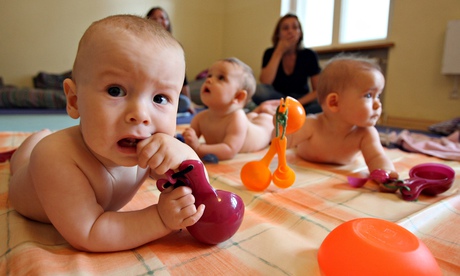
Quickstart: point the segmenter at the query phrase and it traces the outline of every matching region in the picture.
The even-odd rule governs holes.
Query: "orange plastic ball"
[[[288,120],[287,118],[286,134],[291,134],[299,130],[305,122],[306,118],[306,115],[304,107],[294,98],[287,96],[285,102],[287,106],[288,114],[287,113]]]

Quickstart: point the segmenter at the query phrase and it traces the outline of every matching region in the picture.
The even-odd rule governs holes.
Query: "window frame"
[[[325,45],[308,47],[315,50],[324,51],[339,51],[340,49],[369,47],[373,48],[374,46],[378,48],[383,47],[391,47],[395,44],[391,43],[390,36],[391,25],[393,14],[393,9],[394,1],[390,0],[389,7],[387,34],[386,38],[382,39],[377,39],[355,42],[341,43],[339,42],[340,32],[341,15],[342,5],[342,0],[334,0],[333,22],[332,25],[332,40],[330,45]],[[299,8],[303,5],[296,2],[305,0],[282,0],[280,10],[282,16],[287,13],[292,13],[297,15],[302,24],[303,20],[301,18]]]

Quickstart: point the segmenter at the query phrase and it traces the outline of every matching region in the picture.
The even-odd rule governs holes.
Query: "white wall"
[[[183,45],[186,51],[187,69],[191,74],[203,69],[214,60],[222,55],[223,27],[222,9],[224,2],[209,0],[112,0],[81,0],[77,1],[67,0],[42,0],[38,1],[16,0],[0,0],[0,74],[3,78],[5,83],[21,86],[33,86],[32,77],[40,71],[59,73],[71,69],[76,52],[78,43],[83,33],[92,22],[110,15],[123,13],[144,16],[152,6],[161,6],[170,14],[173,30],[173,34]]]
[[[167,6],[169,1],[158,1],[138,0],[134,1],[112,0],[99,1],[85,0],[74,1],[68,0],[42,0],[38,1],[16,0],[0,0],[0,74],[3,78],[5,83],[20,85],[32,86],[32,76],[39,71],[45,71],[58,73],[71,69],[80,37],[88,26],[94,21],[112,14],[121,13],[128,13],[144,15],[152,5],[153,2]]]
[[[455,19],[460,19],[460,0],[395,0],[393,10],[393,18],[390,33],[390,39],[395,43],[395,47],[390,51],[387,73],[387,83],[385,99],[385,108],[387,115],[391,117],[408,118],[442,121],[456,117],[460,117],[460,100],[448,99],[453,86],[453,78],[441,74],[442,62],[446,28],[449,21]]]
[[[226,57],[235,56],[250,65],[253,69],[256,76],[259,76],[262,63],[262,58],[264,50],[271,46],[271,37],[277,20],[280,14],[280,0],[229,0],[225,7],[225,32],[223,49],[223,53]]]
[[[235,55],[250,65],[258,78],[264,49],[271,46],[270,38],[275,24],[279,17],[280,0],[88,0],[43,0],[37,1],[15,0],[0,0],[0,74],[6,83],[22,86],[32,86],[32,78],[39,70],[57,73],[71,69],[80,37],[90,23],[111,14],[124,13],[143,15],[152,7],[158,5],[164,7],[170,15],[173,26],[173,34],[182,44],[186,52],[187,72],[188,79],[193,79],[197,73],[206,68],[217,59]],[[453,86],[453,78],[441,75],[441,66],[445,29],[449,20],[460,19],[460,0],[394,0],[392,21],[390,25],[390,40],[396,44],[390,51],[389,61],[387,69],[387,83],[385,99],[385,115],[389,118],[403,118],[421,120],[441,121],[460,116],[460,100],[449,100],[449,94]]]

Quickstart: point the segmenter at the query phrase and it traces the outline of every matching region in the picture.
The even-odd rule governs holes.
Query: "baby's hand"
[[[177,169],[182,162],[190,159],[199,160],[199,158],[192,148],[172,136],[162,133],[158,133],[138,143],[137,147],[138,161],[139,166],[143,168],[150,167],[150,169],[159,175],[163,175],[170,169]]]
[[[195,200],[192,191],[189,187],[182,186],[175,189],[172,187],[165,189],[160,195],[158,205],[158,211],[161,219],[166,227],[172,230],[177,230],[195,224],[200,219],[204,212],[205,207],[202,203],[197,209],[194,204]]]
[[[199,146],[200,144],[199,139],[196,134],[195,130],[192,128],[186,128],[183,133],[182,136],[184,137],[185,143],[189,145],[192,149],[196,150]]]
[[[393,184],[400,180],[399,179],[399,175],[396,171],[390,170],[377,169],[377,170],[372,171],[370,176],[373,180],[379,184],[379,191],[387,193],[394,193],[398,188],[398,186]]]
[[[396,171],[380,169],[376,169],[372,171],[371,170],[370,177],[371,179],[378,183],[385,183],[398,180],[399,176],[399,175]]]
[[[394,171],[389,171],[389,175],[390,179],[399,179],[399,175],[398,172]]]

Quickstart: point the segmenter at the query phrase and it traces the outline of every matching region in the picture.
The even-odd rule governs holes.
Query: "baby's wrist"
[[[157,204],[155,209],[156,209],[157,214],[164,228],[165,229],[170,232],[174,231],[168,226],[163,218],[159,209],[158,204]]]

